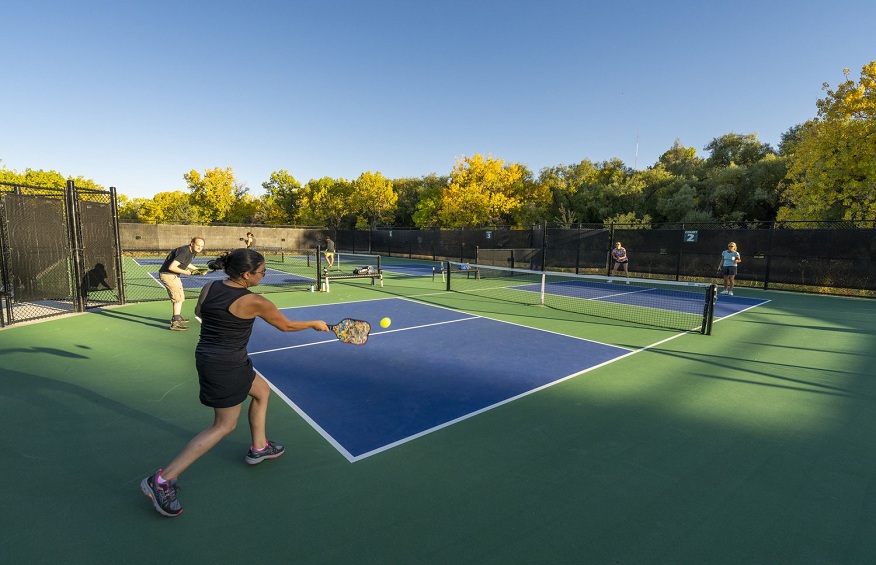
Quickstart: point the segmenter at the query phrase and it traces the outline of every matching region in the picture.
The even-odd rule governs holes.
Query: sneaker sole
[[[176,517],[184,511],[180,508],[180,512],[176,514],[169,513],[162,509],[158,504],[151,489],[148,484],[148,477],[142,480],[140,486],[143,493],[149,498],[153,505],[156,511],[162,515],[168,517]]]
[[[281,456],[285,453],[285,450],[276,454],[263,456],[258,458],[252,458],[247,455],[245,458],[245,462],[250,465],[256,465],[260,463],[265,460],[271,459],[275,459]]]

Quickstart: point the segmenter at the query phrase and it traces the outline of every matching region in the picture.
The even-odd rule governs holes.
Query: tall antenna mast
[[[634,163],[634,170],[637,170],[637,163],[639,147],[639,130],[637,129],[636,147]]]

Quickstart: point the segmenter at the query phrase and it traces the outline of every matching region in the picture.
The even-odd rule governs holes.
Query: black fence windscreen
[[[765,223],[752,227],[713,223],[692,225],[676,224],[655,226],[597,225],[568,228],[534,226],[530,229],[487,228],[473,229],[413,229],[381,228],[368,231],[338,231],[335,236],[339,249],[404,257],[475,262],[494,266],[590,274],[607,274],[611,267],[610,252],[616,241],[622,242],[630,258],[629,269],[632,276],[681,280],[714,280],[722,254],[730,241],[735,241],[743,258],[737,278],[737,285],[821,292],[826,289],[839,290],[841,294],[861,294],[854,291],[876,292],[876,221],[860,222],[831,222]]]
[[[84,261],[80,287],[89,304],[115,301],[119,281],[116,258],[118,254],[116,247],[115,227],[113,221],[113,209],[111,204],[99,202],[80,202],[79,207],[81,222],[82,254]]]
[[[6,243],[9,263],[14,266],[10,274],[11,296],[16,301],[59,300],[72,299],[72,293],[68,274],[70,253],[68,242],[64,203],[63,199],[17,194],[3,194],[4,222],[6,226]]]
[[[65,188],[30,186],[0,182],[0,305],[0,325],[82,311],[91,306],[123,303],[120,288],[124,279],[119,272],[120,258],[116,199],[114,190],[77,189],[71,180]]]

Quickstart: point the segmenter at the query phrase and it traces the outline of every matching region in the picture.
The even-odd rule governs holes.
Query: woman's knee
[[[224,436],[229,434],[235,430],[238,422],[240,411],[240,406],[226,409],[215,409],[215,415],[213,424],[213,428],[218,431]]]
[[[266,381],[259,376],[256,375],[248,395],[258,400],[266,399],[270,394],[270,388]]]

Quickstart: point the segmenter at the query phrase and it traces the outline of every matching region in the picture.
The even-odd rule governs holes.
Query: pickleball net
[[[483,265],[469,265],[449,261],[445,264],[446,290],[527,305],[537,305],[587,315],[682,331],[698,331],[704,334],[711,334],[717,288],[714,284],[572,274],[536,271]]]
[[[318,283],[318,260],[316,250],[293,250],[271,249],[257,249],[265,258],[265,273],[259,284],[261,292],[292,290],[306,290],[315,287]]]

